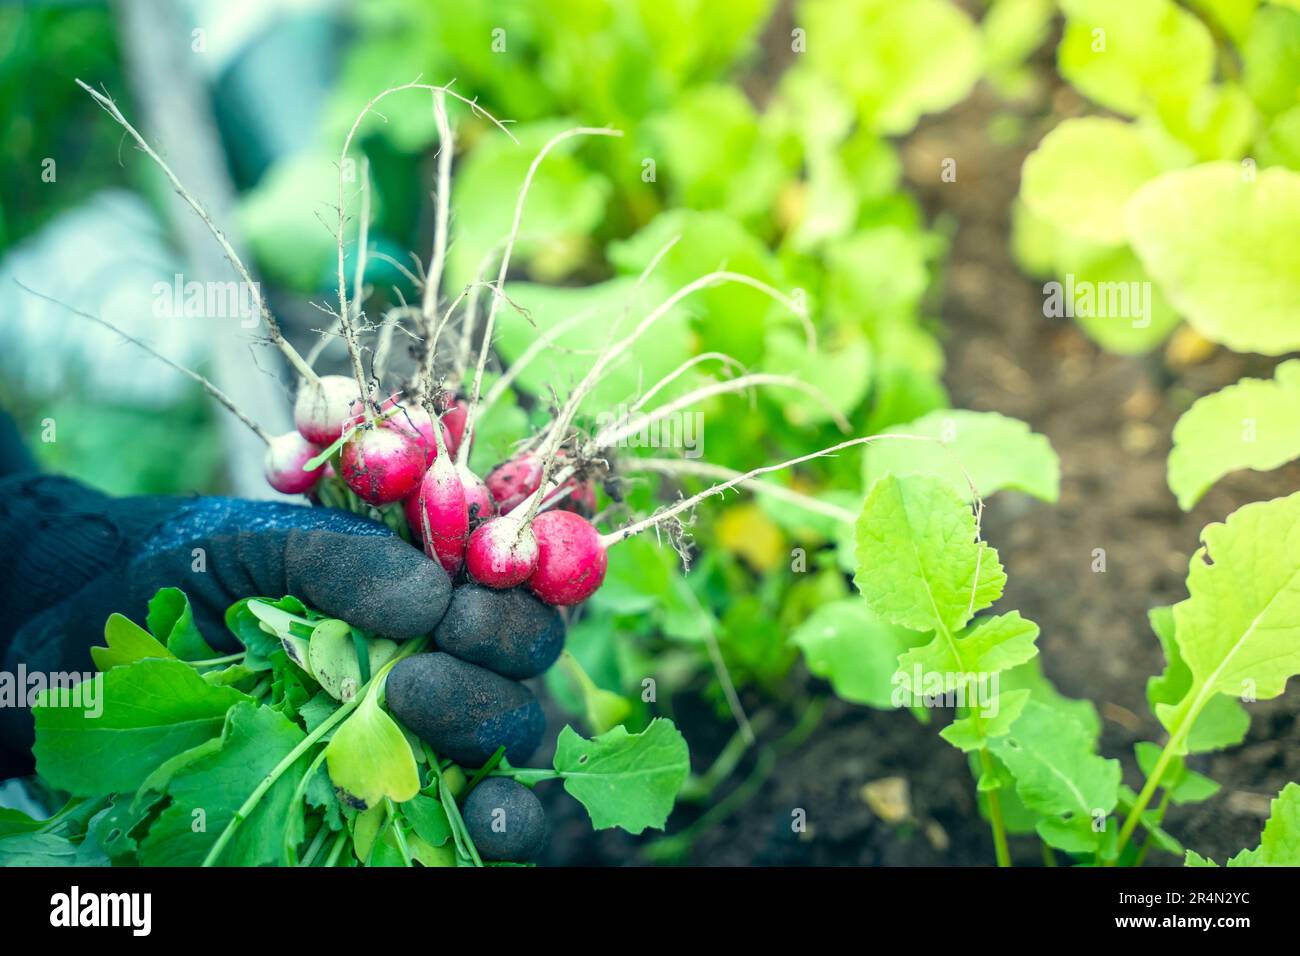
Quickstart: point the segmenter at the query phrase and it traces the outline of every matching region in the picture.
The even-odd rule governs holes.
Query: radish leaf
[[[1300,672],[1300,492],[1288,497],[1247,505],[1234,512],[1225,522],[1208,525],[1202,532],[1203,545],[1191,558],[1187,585],[1190,597],[1174,606],[1175,640],[1190,672],[1190,685],[1179,704],[1158,704],[1155,711],[1171,734],[1176,753],[1186,752],[1188,733],[1203,708],[1217,694],[1263,700],[1281,695],[1288,679]]]
[[[1300,274],[1294,266],[1300,254],[1300,173],[1279,167],[1264,169],[1254,178],[1246,177],[1238,163],[1225,161],[1162,174],[1142,187],[1127,205],[1128,232],[1140,259],[1175,307],[1203,337],[1234,349],[1276,355],[1300,348]]]
[[[103,676],[101,692],[102,714],[93,718],[84,707],[49,706],[47,697],[33,709],[38,739],[33,749],[40,774],[53,786],[80,795],[134,791],[161,762],[219,734],[230,706],[249,699],[233,688],[211,686],[190,665],[174,660],[142,660],[124,667],[115,667]]]
[[[976,538],[975,516],[944,478],[926,475],[903,477],[887,475],[873,484],[854,529],[858,567],[855,582],[873,612],[882,620],[918,631],[959,630],[976,612],[992,604],[1001,594],[1006,578],[994,549]]]
[[[420,789],[418,768],[410,745],[397,724],[379,705],[376,695],[371,693],[362,700],[355,711],[335,731],[325,751],[329,774],[343,801],[356,809],[374,808],[385,796],[400,803],[411,799]]]
[[[175,659],[175,655],[149,633],[121,614],[113,613],[107,620],[105,626],[105,647],[94,646],[90,648],[90,654],[97,668],[103,672],[144,659]]]
[[[639,734],[630,734],[621,725],[587,741],[567,725],[559,734],[554,763],[567,791],[585,806],[596,830],[617,826],[636,835],[648,827],[662,829],[689,771],[689,757],[686,741],[670,720],[656,718]]]
[[[1189,511],[1213,484],[1229,473],[1246,468],[1266,472],[1300,456],[1300,360],[1290,360],[1276,367],[1274,380],[1244,379],[1196,401],[1180,418],[1173,432],[1174,447],[1169,456],[1168,481],[1182,508]]]
[[[894,677],[900,655],[926,638],[916,631],[883,622],[874,615],[860,598],[848,598],[826,604],[817,609],[791,636],[791,641],[801,648],[809,671],[830,681],[837,695],[850,702],[885,708],[893,707]]]
[[[1001,490],[1019,491],[1051,503],[1059,497],[1060,467],[1058,458],[1046,436],[1032,432],[1026,423],[995,413],[952,409],[932,412],[908,425],[891,427],[888,433],[930,437],[938,441],[883,440],[867,446],[864,452],[864,471],[867,488],[884,475],[930,474],[940,476],[965,499],[971,499],[970,482],[984,498]]]
[[[245,700],[231,709],[217,750],[200,757],[177,772],[165,786],[171,802],[140,843],[140,858],[143,865],[187,866],[200,864],[219,836],[252,791],[304,737],[303,732],[283,715]],[[274,784],[240,824],[218,861],[225,865],[256,866],[279,862],[282,852],[284,828],[290,825],[290,815],[302,815],[302,805],[291,800],[311,758],[305,753]]]

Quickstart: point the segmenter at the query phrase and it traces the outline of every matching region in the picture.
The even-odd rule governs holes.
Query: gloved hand
[[[0,479],[0,664],[12,674],[22,662],[29,673],[93,670],[88,648],[102,641],[104,621],[114,610],[142,623],[147,602],[160,587],[179,586],[189,597],[198,627],[214,650],[233,651],[239,647],[224,625],[225,607],[244,596],[293,594],[321,611],[388,638],[407,639],[434,631],[447,609],[453,587],[442,567],[381,525],[341,511],[220,498],[143,497],[115,499],[66,478],[22,474]],[[534,749],[541,732],[539,706],[524,686],[478,666],[464,665],[479,679],[455,684],[440,693],[444,709],[464,721],[482,711],[481,723],[500,728],[502,716],[519,711],[524,732],[500,741],[510,747],[512,758]],[[0,757],[0,777],[31,771],[32,719],[26,708],[0,708],[0,740],[11,753]],[[521,593],[492,592],[476,602],[484,620],[503,622],[517,615]],[[460,732],[479,733],[481,728],[464,725]]]

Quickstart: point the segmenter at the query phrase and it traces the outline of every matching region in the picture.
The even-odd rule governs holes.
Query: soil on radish
[[[1050,438],[1064,469],[1061,500],[1055,506],[1004,494],[991,499],[984,523],[985,537],[998,548],[1010,578],[1001,608],[1017,608],[1041,626],[1039,645],[1045,671],[1064,694],[1092,699],[1102,715],[1102,752],[1122,760],[1126,783],[1141,785],[1131,748],[1138,739],[1161,740],[1161,731],[1145,703],[1145,681],[1164,667],[1159,644],[1146,623],[1148,608],[1185,598],[1185,575],[1201,529],[1248,502],[1276,497],[1300,489],[1300,464],[1267,474],[1239,473],[1218,484],[1191,514],[1182,514],[1164,480],[1172,426],[1190,401],[1247,375],[1268,377],[1275,362],[1217,351],[1205,362],[1181,367],[1161,354],[1131,359],[1104,353],[1067,321],[1043,317],[1041,284],[1022,275],[1009,255],[1010,209],[1024,156],[1061,117],[1084,107],[1060,86],[1019,114],[1027,126],[1018,146],[1001,147],[989,140],[989,121],[1004,108],[983,89],[951,113],[929,120],[903,144],[904,171],[932,221],[941,214],[956,222],[940,313],[947,326],[948,385],[954,407],[994,410],[1022,419]],[[976,813],[969,770],[962,756],[906,713],[885,713],[832,701],[818,729],[801,745],[778,758],[770,776],[733,815],[697,836],[683,862],[713,865],[990,865],[994,855],[987,825]],[[1219,795],[1197,806],[1169,809],[1166,827],[1186,845],[1218,860],[1257,843],[1270,801],[1288,781],[1300,779],[1300,694],[1249,705],[1253,723],[1243,746],[1192,758],[1189,765],[1223,784]],[[611,831],[593,832],[572,802],[539,786],[552,825],[542,861],[559,865],[637,863],[640,839]],[[694,771],[705,770],[735,729],[708,704],[678,699],[673,716],[690,743]],[[870,808],[862,787],[896,777],[906,780],[908,819],[890,824]],[[701,808],[681,803],[668,824],[677,833],[742,783],[758,759],[752,750],[729,781]],[[1035,840],[1012,838],[1013,857],[1023,865],[1042,863]],[[829,690],[797,665],[790,679],[792,694]],[[786,713],[760,738],[769,743],[788,731],[799,714]],[[944,156],[958,158],[958,181],[941,184],[937,174]],[[1174,857],[1153,851],[1148,865],[1180,865]],[[1095,548],[1105,548],[1106,572],[1092,571]],[[806,810],[806,832],[793,831],[791,814]],[[564,724],[563,716],[551,712],[552,732]]]

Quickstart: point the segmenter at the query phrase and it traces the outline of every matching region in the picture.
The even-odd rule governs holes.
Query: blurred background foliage
[[[146,189],[138,167],[117,162],[122,135],[70,78],[81,75],[119,92],[125,109],[131,105],[120,62],[113,11],[107,4],[11,4],[0,7],[0,183],[0,250],[6,251],[25,240],[40,241],[39,232],[61,216],[90,212],[96,196],[117,188]],[[97,365],[108,361],[138,363],[142,357],[115,347],[110,359],[75,348],[63,349],[51,336],[25,337],[18,327],[25,304],[16,288],[5,288],[0,296],[6,307],[6,348],[0,359],[0,405],[15,418],[42,466],[74,476],[114,493],[164,493],[219,486],[221,447],[213,422],[214,414],[200,388],[172,381],[162,393],[143,397],[93,387]],[[56,441],[41,441],[47,419],[79,425],[56,432]],[[176,433],[190,433],[196,440],[177,447]],[[104,209],[92,222],[113,217]],[[11,270],[0,266],[7,287]]]

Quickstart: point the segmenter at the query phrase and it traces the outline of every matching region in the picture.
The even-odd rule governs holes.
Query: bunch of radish
[[[472,434],[469,405],[464,398],[430,402],[431,409],[395,394],[376,408],[358,411],[356,382],[347,376],[327,375],[301,389],[294,409],[297,430],[270,440],[265,457],[266,478],[273,489],[290,494],[313,494],[319,481],[340,481],[361,501],[376,508],[399,505],[412,538],[454,578],[464,573],[478,584],[501,589],[526,584],[541,600],[554,605],[571,605],[586,599],[603,581],[607,561],[600,536],[588,518],[596,501],[593,482],[572,477],[543,497],[539,495],[547,468],[542,456],[526,451],[497,466],[484,479],[469,469],[468,456]],[[554,462],[563,462],[566,456],[556,452]]]
[[[272,344],[279,348],[298,377],[293,431],[272,437],[206,378],[175,363],[96,316],[71,310],[109,327],[196,380],[265,441],[264,473],[273,490],[380,518],[415,542],[453,578],[499,590],[524,586],[549,606],[574,606],[592,595],[605,580],[608,548],[643,531],[677,520],[703,499],[742,484],[762,492],[775,487],[752,481],[757,476],[875,438],[854,439],[815,453],[741,474],[713,466],[676,469],[683,473],[726,478],[704,491],[605,534],[597,530],[595,475],[612,470],[607,451],[645,425],[713,397],[768,386],[797,389],[821,402],[842,429],[848,426],[818,390],[797,378],[773,374],[747,374],[712,382],[645,412],[651,399],[681,375],[706,361],[719,361],[729,370],[739,364],[718,352],[693,357],[647,390],[624,417],[584,440],[575,418],[603,375],[649,329],[693,293],[725,282],[745,284],[786,307],[801,321],[811,350],[816,336],[803,306],[756,278],[723,270],[709,273],[677,290],[620,339],[608,341],[547,427],[516,455],[480,476],[468,464],[478,418],[551,340],[543,336],[482,396],[482,384],[526,198],[538,166],[554,147],[575,136],[620,136],[610,129],[576,128],[553,137],[534,158],[518,194],[511,231],[500,247],[496,281],[476,281],[449,304],[440,301],[440,286],[449,240],[449,201],[454,141],[446,107],[451,98],[510,133],[476,104],[445,88],[414,82],[383,91],[359,114],[342,147],[338,193],[338,301],[334,330],[326,331],[308,359],[290,344],[237,253],[171,171],[107,97],[81,84],[135,139],[209,227],[251,292]],[[382,98],[407,89],[430,92],[440,138],[433,252],[420,280],[422,301],[390,308],[378,323],[369,323],[363,305],[369,217],[369,171],[363,160],[355,274],[350,285],[345,272],[344,236],[347,217],[343,169],[350,168],[347,153],[363,119]],[[417,370],[401,387],[385,381],[394,328],[406,318],[415,318]],[[336,336],[346,344],[352,375],[317,374],[313,360]],[[439,349],[440,335],[455,317],[461,343],[450,363]],[[634,287],[638,289],[675,242],[673,238],[652,260]],[[477,325],[477,302],[484,288],[491,297],[482,328]],[[640,463],[641,469],[672,473],[673,460]],[[373,330],[376,339],[363,347],[362,337]],[[548,335],[572,324],[574,317],[558,324]],[[469,361],[477,340],[477,362]]]

